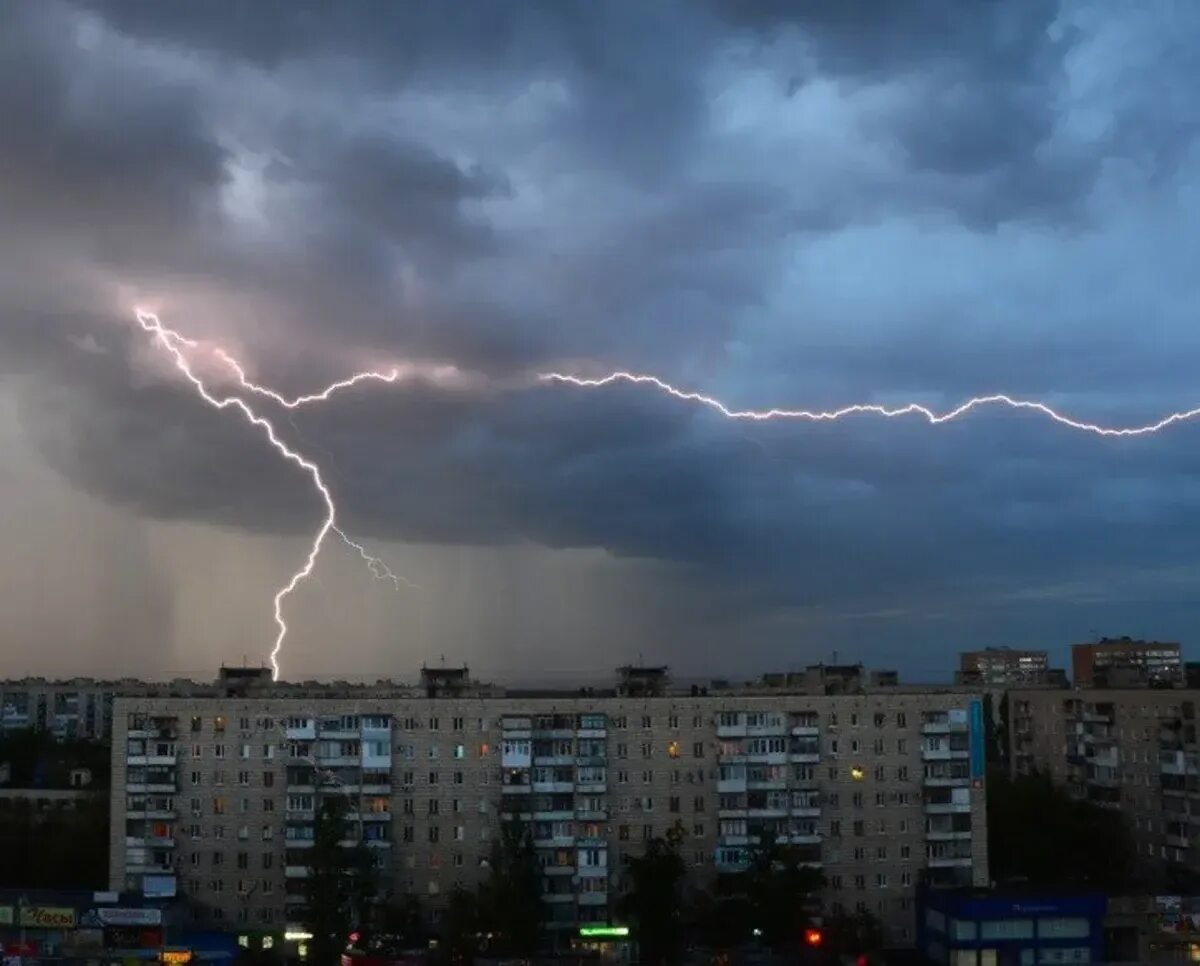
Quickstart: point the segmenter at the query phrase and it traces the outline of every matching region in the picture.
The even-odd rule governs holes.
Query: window
[[[696,837],[703,837],[705,833],[705,826],[701,823],[697,823],[693,825],[692,835]]]
[[[618,826],[618,837],[620,841],[628,841],[630,828],[628,824],[622,824]]]
[[[678,741],[672,740],[667,744],[667,753],[670,758],[675,759],[680,756],[680,746]]]
[[[1033,939],[1033,921],[1029,919],[1008,919],[1006,920],[985,920],[980,922],[980,940],[1023,939]]]
[[[438,826],[434,825],[428,827],[428,841],[432,843],[437,843],[439,840],[439,830]]]
[[[223,744],[214,744],[214,757],[222,760],[225,756],[226,746]]]
[[[680,798],[677,796],[671,796],[669,799],[669,812],[676,813],[680,812]]]
[[[430,731],[435,731],[439,730],[439,720],[437,716],[429,718],[428,726]]]
[[[906,716],[905,712],[898,712],[896,718],[897,726],[902,728],[907,726],[906,720]]]
[[[196,733],[200,732],[202,728],[202,720],[200,716],[192,716],[190,723],[191,732]]]
[[[695,742],[693,745],[693,757],[700,758],[704,756],[704,746],[703,742]]]
[[[202,781],[201,772],[197,771],[193,771],[191,774],[191,785],[199,785]]]
[[[236,856],[236,867],[240,870],[248,869],[249,863],[249,854],[246,852],[238,852]]]
[[[438,772],[435,770],[429,772],[429,784],[434,785],[438,784]]]
[[[886,873],[878,873],[876,876],[876,888],[888,888],[888,877]]]
[[[463,717],[457,716],[452,718],[452,730],[457,731],[463,731],[465,726]]]
[[[250,773],[247,771],[238,771],[238,785],[245,787],[250,785]]]
[[[460,825],[454,827],[454,840],[460,842],[464,840],[465,834],[464,826]]]
[[[239,751],[239,757],[243,760],[249,760],[251,757],[251,744],[241,744]]]
[[[1087,938],[1090,934],[1089,921],[1085,918],[1043,918],[1038,920],[1037,928],[1039,938]]]
[[[212,810],[215,815],[224,815],[226,808],[226,799],[221,796],[213,797],[212,804]]]
[[[705,801],[703,796],[695,796],[693,803],[693,811],[698,813],[705,812]]]
[[[649,742],[641,742],[641,756],[645,759],[653,758],[653,745]]]
[[[214,719],[213,729],[217,732],[225,732],[225,720],[224,716],[217,715]]]
[[[643,729],[650,729],[652,726],[652,717],[648,715],[644,715],[641,720]]]
[[[463,759],[465,756],[465,745],[461,744],[455,744],[453,752],[453,757],[456,759]]]

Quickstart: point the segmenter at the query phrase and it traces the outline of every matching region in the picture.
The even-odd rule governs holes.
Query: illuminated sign
[[[162,921],[162,910],[149,908],[136,908],[114,907],[112,908],[100,908],[96,910],[96,916],[101,924],[115,926],[160,925]]]
[[[294,941],[301,942],[313,939],[313,934],[308,931],[288,929],[284,935],[284,939],[289,942]]]
[[[630,931],[628,926],[581,926],[579,929],[579,936],[585,938],[608,938],[627,937]]]
[[[193,960],[193,952],[189,949],[166,949],[161,952],[160,961],[168,966],[184,966]]]
[[[20,909],[20,925],[25,927],[54,929],[73,928],[76,923],[76,913],[73,908],[65,907],[47,907],[27,906]]]

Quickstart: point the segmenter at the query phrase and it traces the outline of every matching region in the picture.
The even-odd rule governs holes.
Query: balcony
[[[533,841],[534,849],[570,848],[574,847],[576,841],[574,835],[559,835],[537,836],[535,832],[535,837]]]
[[[574,819],[575,815],[573,806],[564,809],[542,810],[536,810],[532,812],[534,820],[539,821],[568,821]]]
[[[718,723],[716,731],[718,738],[726,738],[745,737],[747,734],[747,728],[744,720],[740,722],[732,724],[724,724]]]
[[[943,814],[968,814],[972,811],[970,802],[954,802],[929,802],[925,803],[924,808],[926,814],[934,815]]]
[[[948,746],[922,746],[921,752],[923,761],[967,760],[969,756],[969,749],[952,749]]]
[[[125,843],[127,847],[144,848],[174,848],[176,844],[174,837],[164,837],[148,836],[144,837],[132,836],[126,836]]]
[[[1163,836],[1163,841],[1166,846],[1181,849],[1187,849],[1191,846],[1188,837],[1167,833]]]
[[[541,898],[545,902],[553,904],[562,903],[574,903],[576,899],[574,892],[563,892],[561,893],[543,893]]]
[[[608,816],[607,810],[597,810],[577,809],[574,814],[575,818],[580,821],[591,822],[599,822],[606,821]]]
[[[800,833],[781,836],[781,841],[785,842],[792,845],[819,845],[822,841],[822,836],[818,833],[815,832],[811,833]]]
[[[532,789],[534,793],[549,793],[568,794],[573,793],[576,789],[576,784],[572,781],[551,781],[541,782],[535,781],[532,785]]]
[[[809,737],[814,738],[819,737],[819,726],[815,725],[797,725],[792,727],[790,731],[791,735],[797,737]]]
[[[606,905],[608,901],[608,897],[607,893],[601,892],[587,892],[579,894],[578,899],[579,905],[584,906],[602,906]]]
[[[935,775],[923,777],[923,784],[928,787],[964,787],[969,785],[970,781],[969,777],[965,776],[950,776]]]
[[[946,829],[927,830],[925,837],[928,841],[970,841],[972,836],[971,830],[963,831],[957,831]]]
[[[973,864],[973,859],[970,857],[942,856],[944,857],[931,857],[927,858],[927,865],[931,868],[970,868]]]
[[[544,875],[553,877],[574,876],[576,872],[576,867],[574,864],[564,865],[554,864],[545,866],[541,870]]]
[[[292,879],[301,879],[309,877],[309,869],[307,866],[293,865],[285,866],[285,878]]]

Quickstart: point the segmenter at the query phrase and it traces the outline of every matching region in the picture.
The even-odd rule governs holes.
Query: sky
[[[340,526],[414,585],[396,590],[335,541],[287,604],[283,677],[412,678],[420,664],[467,662],[480,678],[539,681],[601,680],[627,660],[670,664],[677,675],[744,677],[836,659],[898,668],[907,680],[948,679],[961,648],[1045,647],[1063,664],[1069,643],[1120,633],[1191,643],[1200,635],[1200,421],[1137,439],[1096,439],[1027,413],[989,410],[943,426],[863,416],[832,424],[740,424],[641,386],[575,389],[538,382],[536,373],[636,370],[749,407],[919,402],[944,409],[992,391],[1043,400],[1080,418],[1130,425],[1197,404],[1200,129],[1200,8],[1190,2],[772,2],[768,0],[320,3],[297,0],[164,4],[143,0],[15,1],[0,11],[0,674],[212,675],[219,663],[262,663],[274,637],[270,598],[300,564],[324,511],[309,481],[234,414],[207,409],[135,322],[139,307],[200,342],[195,364],[225,392],[209,349],[224,345],[264,384],[301,394],[365,367],[409,366],[418,376],[343,392],[327,405],[288,413],[255,399],[289,444],[321,465],[338,502]]]

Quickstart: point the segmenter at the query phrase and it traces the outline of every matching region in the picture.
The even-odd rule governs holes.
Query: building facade
[[[956,684],[1007,688],[1033,685],[1066,686],[1065,671],[1050,668],[1046,650],[1019,650],[1006,647],[960,652],[960,667],[956,675]]]
[[[1126,637],[1114,639],[1105,638],[1095,642],[1072,645],[1072,667],[1074,686],[1081,688],[1106,687],[1182,687],[1186,682],[1180,644],[1136,640]]]
[[[1077,690],[1066,692],[1023,690],[1009,692],[1012,749],[1011,768],[1016,775],[1042,771],[1081,798],[1121,811],[1128,819],[1141,863],[1167,884],[1190,881],[1200,859],[1191,843],[1200,829],[1200,748],[1197,744],[1196,717],[1200,692],[1182,689],[1142,688],[1132,689]]]
[[[25,729],[47,731],[62,739],[84,738],[103,740],[110,734],[114,697],[118,690],[139,686],[132,682],[107,682],[84,678],[53,681],[37,678],[0,680],[0,734]]]
[[[792,845],[827,877],[826,907],[863,908],[880,917],[892,945],[914,944],[914,896],[919,881],[976,886],[988,882],[982,702],[968,694],[888,688],[880,693],[814,695],[753,688],[716,692],[624,687],[604,694],[506,694],[456,681],[453,688],[298,688],[282,685],[252,693],[118,698],[113,723],[111,888],[184,895],[196,916],[228,928],[283,932],[302,900],[316,812],[324,795],[345,795],[356,836],[377,852],[386,894],[415,894],[432,908],[457,885],[471,888],[486,877],[492,848],[505,821],[527,822],[541,863],[548,927],[565,935],[582,924],[614,922],[624,860],[673,827],[684,832],[683,853],[696,883],[744,868],[756,843],[769,836]]]

